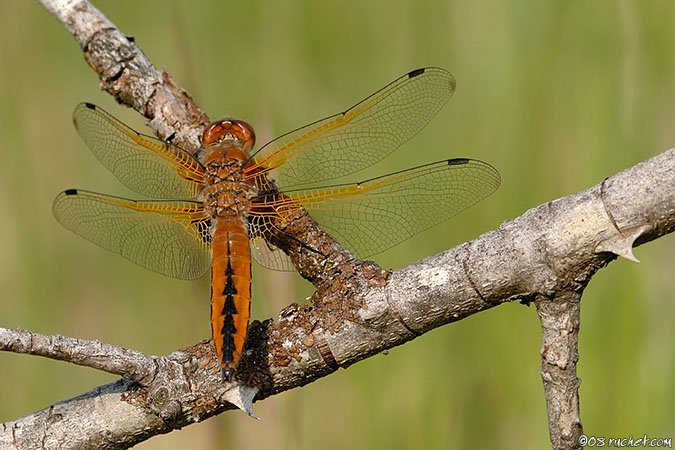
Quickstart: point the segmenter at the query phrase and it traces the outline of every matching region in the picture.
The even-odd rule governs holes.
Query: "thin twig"
[[[148,383],[153,377],[155,370],[154,358],[133,350],[118,347],[95,340],[84,340],[58,335],[47,335],[16,329],[0,328],[0,350],[46,357],[52,359],[70,362],[74,364],[104,371],[143,384]]]
[[[580,306],[581,294],[577,292],[564,292],[551,299],[539,298],[535,303],[542,326],[542,341],[541,354],[542,360],[541,373],[547,406],[550,437],[553,450],[580,449],[579,439],[583,431],[580,417],[578,388],[580,383],[576,370],[578,358],[578,339],[580,320]]]

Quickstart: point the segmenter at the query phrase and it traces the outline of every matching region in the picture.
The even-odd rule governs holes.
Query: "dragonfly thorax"
[[[202,202],[207,215],[213,218],[227,216],[236,216],[245,217],[249,210],[250,206],[250,199],[257,195],[257,190],[252,186],[247,183],[239,181],[222,181],[214,184],[205,186],[198,197]]]

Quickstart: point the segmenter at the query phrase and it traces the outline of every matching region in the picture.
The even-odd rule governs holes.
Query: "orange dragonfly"
[[[196,157],[176,145],[136,132],[93,104],[83,103],[74,110],[75,127],[98,159],[127,187],[153,200],[132,200],[76,189],[66,190],[56,197],[53,208],[57,220],[71,231],[146,268],[168,276],[185,279],[198,279],[211,267],[211,331],[223,378],[232,381],[244,348],[250,312],[251,286],[251,255],[263,265],[273,269],[291,270],[290,259],[271,243],[270,234],[276,220],[291,217],[304,208],[326,231],[362,259],[379,253],[473,205],[496,190],[501,180],[497,171],[487,163],[467,158],[444,160],[356,183],[325,186],[324,182],[355,173],[383,159],[421,130],[452,96],[456,82],[450,73],[440,68],[423,68],[407,73],[349,109],[280,136],[253,152],[254,130],[242,120],[228,119],[210,123],[203,133],[202,143]]]

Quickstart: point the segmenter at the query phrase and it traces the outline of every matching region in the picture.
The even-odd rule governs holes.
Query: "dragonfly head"
[[[199,151],[200,159],[203,164],[216,158],[223,157],[235,158],[245,160],[255,143],[255,134],[252,126],[243,120],[235,119],[224,119],[209,124],[205,129],[202,136],[202,145]]]

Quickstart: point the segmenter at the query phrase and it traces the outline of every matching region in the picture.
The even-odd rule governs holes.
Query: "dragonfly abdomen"
[[[213,251],[211,301],[211,315],[212,337],[221,366],[223,376],[230,382],[237,367],[244,348],[250,314],[251,290],[251,260],[246,223],[239,217],[220,217],[214,220],[212,241]]]

